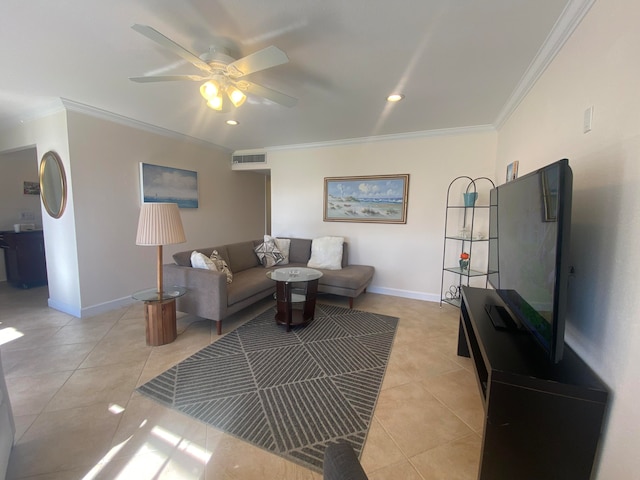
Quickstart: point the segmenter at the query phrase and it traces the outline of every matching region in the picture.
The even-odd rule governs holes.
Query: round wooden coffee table
[[[271,280],[276,281],[276,295],[277,311],[275,317],[276,323],[286,325],[286,331],[289,332],[292,326],[305,325],[314,319],[318,280],[322,276],[322,272],[314,269],[303,267],[291,267],[289,268],[279,268],[266,273]],[[293,308],[301,304],[301,308]]]

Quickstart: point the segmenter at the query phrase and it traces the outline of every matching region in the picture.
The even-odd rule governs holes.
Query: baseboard
[[[410,291],[390,288],[373,286],[367,287],[367,292],[404,298],[414,299],[432,302],[440,302],[440,297],[436,294],[432,294],[421,292]]]
[[[107,302],[84,308],[82,307],[81,318],[86,318],[91,317],[114,310],[120,308],[127,307],[137,302],[137,301],[130,296],[129,296]]]
[[[54,309],[73,316],[81,319],[81,313],[80,309],[76,306],[72,306],[61,302],[58,302],[49,298],[48,301],[48,306]]]
[[[48,298],[48,306],[54,309],[78,318],[88,318],[120,308],[129,306],[137,301],[129,296],[83,308],[79,308],[75,306],[71,306]]]

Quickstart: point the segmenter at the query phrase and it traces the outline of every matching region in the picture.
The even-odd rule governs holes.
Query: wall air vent
[[[235,155],[232,156],[232,164],[244,164],[253,163],[251,164],[260,163],[266,163],[266,154],[257,154]]]

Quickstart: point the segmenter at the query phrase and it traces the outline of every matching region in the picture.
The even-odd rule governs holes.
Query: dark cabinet
[[[485,409],[485,420],[479,474],[478,478],[495,480],[506,479],[542,479],[585,480],[590,479],[600,437],[608,396],[607,388],[570,347],[566,345],[563,360],[556,364],[551,364],[528,334],[495,329],[485,310],[485,304],[501,304],[494,290],[462,287],[462,295],[458,355],[471,356]]]
[[[17,233],[8,231],[4,232],[0,232],[0,246],[4,251],[5,262],[7,281],[14,286],[22,288],[28,288],[47,284],[47,276],[43,233],[40,229],[39,231],[30,231]]]

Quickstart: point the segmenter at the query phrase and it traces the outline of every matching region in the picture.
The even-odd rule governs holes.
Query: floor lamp
[[[159,300],[161,300],[163,295],[163,282],[162,269],[163,255],[162,251],[163,245],[174,244],[186,242],[186,239],[177,203],[143,203],[140,212],[136,241],[136,245],[149,246],[157,246],[157,291]]]
[[[145,302],[146,340],[148,345],[162,345],[172,342],[177,337],[175,297],[164,292],[163,287],[162,253],[163,245],[181,243],[186,240],[177,204],[173,203],[143,203],[140,212],[136,241],[136,245],[151,246],[157,246],[157,286],[155,292],[143,291],[138,294],[134,294],[134,297]]]

